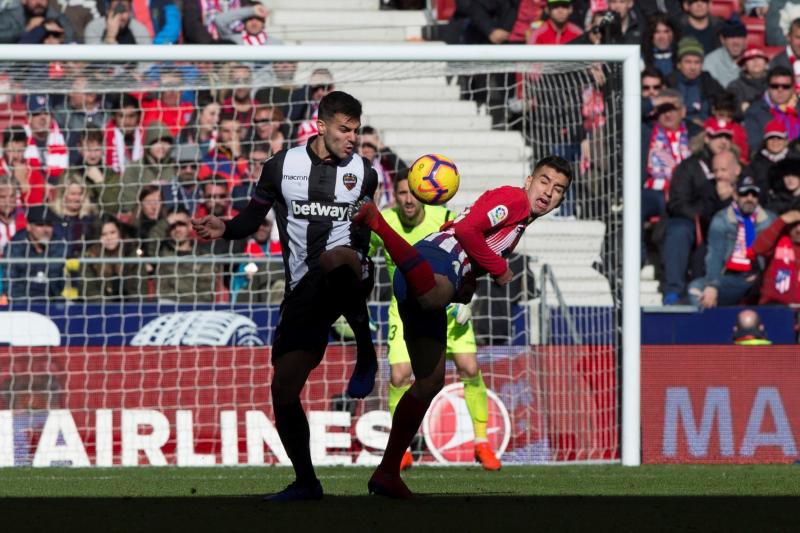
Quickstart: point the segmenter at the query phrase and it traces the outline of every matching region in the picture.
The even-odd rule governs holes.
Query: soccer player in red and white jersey
[[[393,285],[413,370],[416,380],[400,401],[396,409],[388,442],[382,461],[368,483],[369,492],[394,498],[412,498],[413,494],[400,478],[400,463],[405,451],[418,430],[429,404],[444,385],[447,319],[446,306],[453,302],[469,303],[475,289],[477,277],[488,272],[497,284],[504,285],[511,281],[512,273],[505,258],[512,252],[529,223],[559,207],[572,181],[572,169],[566,160],[557,156],[549,156],[538,161],[523,187],[506,186],[487,191],[455,219],[413,246],[408,243],[388,225],[373,202],[360,202],[350,220],[366,225],[380,236],[387,251],[397,265]]]

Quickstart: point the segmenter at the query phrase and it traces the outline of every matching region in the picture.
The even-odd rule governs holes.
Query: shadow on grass
[[[783,531],[798,530],[798,498],[762,497],[552,497],[423,495],[412,501],[395,501],[377,497],[327,496],[320,502],[262,503],[259,496],[232,497],[110,498],[7,498],[0,500],[0,514],[3,518],[3,531],[95,531],[156,531],[168,529],[177,533],[196,531],[316,531],[327,533],[337,531],[402,531],[409,533],[424,531],[478,531],[488,533],[498,531],[677,531]]]

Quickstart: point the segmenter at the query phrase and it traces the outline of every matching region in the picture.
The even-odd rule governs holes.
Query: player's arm
[[[485,239],[485,232],[496,226],[501,225],[521,209],[527,213],[530,207],[518,205],[524,197],[512,198],[501,190],[494,190],[486,192],[475,202],[463,219],[457,222],[454,226],[455,236],[471,260],[480,268],[486,271],[500,283],[506,283],[510,280],[511,274],[506,261],[491,250]],[[498,216],[501,212],[505,212],[505,216]]]
[[[264,220],[278,195],[280,179],[281,176],[275,156],[264,164],[258,183],[251,199],[247,206],[232,219],[227,221],[211,215],[192,221],[194,229],[202,238],[209,239],[223,238],[229,240],[241,239],[254,233]]]

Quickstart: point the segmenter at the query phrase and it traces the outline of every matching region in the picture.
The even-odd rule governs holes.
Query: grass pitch
[[[367,495],[366,484],[372,469],[335,467],[317,469],[327,495],[323,501],[268,505],[260,501],[260,495],[280,490],[294,478],[291,469],[274,467],[194,468],[110,468],[106,469],[30,468],[0,469],[0,516],[4,517],[4,531],[94,530],[100,524],[107,531],[325,531],[405,531],[460,531],[594,531],[799,531],[800,465],[764,465],[744,466],[676,465],[629,468],[618,466],[506,466],[499,472],[486,472],[477,467],[415,467],[403,475],[411,489],[420,496],[412,502],[400,502]]]

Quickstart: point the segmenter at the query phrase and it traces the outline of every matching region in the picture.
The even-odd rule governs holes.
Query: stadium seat
[[[737,0],[713,0],[710,9],[712,16],[716,16],[727,20],[732,14],[741,11]]]
[[[437,16],[437,20],[442,21],[449,21],[452,17],[456,9],[456,0],[435,0],[433,4],[436,10]]]
[[[12,103],[6,103],[0,104],[0,131],[12,125],[23,125],[27,120],[27,112],[25,104],[16,102]]]
[[[770,60],[777,55],[784,51],[785,48],[782,46],[768,46],[770,47],[765,47],[765,51]]]
[[[742,17],[742,21],[745,25],[747,29],[747,47],[756,47],[763,48],[765,45],[765,25],[763,19],[756,17]]]

